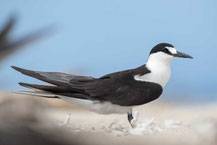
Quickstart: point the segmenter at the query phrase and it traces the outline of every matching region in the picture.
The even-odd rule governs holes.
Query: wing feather
[[[108,101],[114,104],[124,106],[128,106],[139,105],[147,103],[156,99],[160,96],[162,92],[162,88],[159,84],[148,82],[136,81],[134,78],[135,75],[143,75],[151,72],[144,66],[139,67],[135,69],[127,70],[106,75],[97,79],[92,77],[86,76],[79,76],[68,74],[56,72],[44,72],[34,71],[28,70],[13,66],[14,69],[24,74],[38,79],[49,83],[55,86],[48,86],[25,84],[20,84],[26,87],[34,88],[45,91],[50,92],[56,95],[61,95],[69,97],[101,101]]]
[[[105,100],[119,105],[126,106],[139,105],[147,103],[156,99],[161,95],[162,91],[162,87],[158,84],[149,82],[145,82],[137,81],[134,78],[135,75],[140,74],[144,75],[145,74],[150,73],[150,71],[145,67],[143,66],[136,69],[128,70],[120,72],[109,74],[97,79],[90,82],[82,83],[80,84],[85,91],[89,94],[92,99],[95,99],[105,101]]]
[[[72,87],[70,81],[74,82],[83,81],[94,80],[95,78],[87,76],[80,76],[69,74],[58,72],[49,72],[33,71],[24,69],[14,66],[10,66],[14,69],[24,74],[32,77],[43,81],[51,84],[59,86]]]

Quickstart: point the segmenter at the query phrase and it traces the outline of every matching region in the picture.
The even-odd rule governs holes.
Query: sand
[[[126,114],[122,115],[115,114],[109,115],[102,115],[65,103],[56,99],[55,100],[49,99],[33,98],[47,106],[45,110],[40,112],[40,119],[45,120],[45,124],[49,121],[53,128],[57,128],[65,131],[70,143],[70,136],[73,142],[74,137],[81,144],[86,144],[90,145],[94,144],[105,145],[118,144],[122,145],[128,144],[130,145],[135,144],[142,145],[146,144],[151,145],[162,144],[181,145],[185,144],[186,145],[217,145],[217,102],[195,105],[173,104],[169,104],[158,101],[134,108],[134,115],[138,113],[138,120],[134,122],[136,125],[133,129],[128,123]],[[32,99],[32,97],[14,96],[4,94],[3,96],[19,100],[25,100]],[[4,98],[0,101],[4,102]],[[31,109],[28,105],[28,110]],[[37,106],[33,107],[37,109]]]

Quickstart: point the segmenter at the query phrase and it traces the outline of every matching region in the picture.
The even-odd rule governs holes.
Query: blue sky
[[[0,65],[0,83],[0,88],[6,91],[23,88],[17,85],[17,82],[22,81],[33,83],[40,82],[15,72],[8,66],[12,65],[16,65],[21,67],[35,70],[50,71],[62,71],[79,74],[90,75],[98,77],[104,74],[126,69],[134,68],[146,63],[149,52],[154,45],[161,42],[167,42],[173,44],[178,50],[192,55],[195,59],[177,59],[172,64],[172,75],[170,80],[165,89],[165,96],[170,97],[176,96],[187,100],[200,98],[210,100],[217,99],[217,19],[217,1],[213,0],[184,0],[180,1],[170,0],[154,0],[150,1],[142,0],[63,0],[59,1],[47,0],[19,0],[19,2],[14,0],[1,0],[0,5],[0,24],[2,25],[10,14],[16,13],[19,19],[12,37],[17,38],[41,28],[52,25],[57,29],[52,35],[43,39],[39,42],[25,48],[21,51],[7,59],[4,63]]]

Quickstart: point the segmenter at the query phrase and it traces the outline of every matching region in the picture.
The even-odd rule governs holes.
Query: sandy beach
[[[40,112],[35,115],[40,120],[44,120],[37,126],[43,131],[40,127],[40,125],[44,126],[43,122],[52,124],[53,128],[57,128],[66,132],[70,143],[70,138],[76,138],[77,143],[91,145],[98,144],[102,145],[117,144],[144,144],[154,145],[157,144],[163,144],[180,145],[184,144],[189,145],[198,145],[203,144],[216,145],[217,141],[217,103],[209,103],[197,105],[167,104],[158,101],[134,108],[134,114],[135,110],[139,115],[136,123],[136,127],[132,128],[128,123],[126,115],[113,114],[111,115],[101,115],[67,103],[57,99],[47,99],[28,96],[6,94],[2,94],[1,103],[9,99],[15,100],[15,104],[21,102],[25,102],[26,100],[31,100],[39,102],[45,106],[44,111],[36,111]],[[25,105],[21,105],[23,109],[16,109],[16,112],[26,115],[32,114],[33,110],[41,109],[41,106],[36,103],[32,103],[35,105],[28,105],[28,101]]]

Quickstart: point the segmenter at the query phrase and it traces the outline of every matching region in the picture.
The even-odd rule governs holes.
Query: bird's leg
[[[69,113],[66,118],[62,124],[62,126],[68,126],[70,122],[71,113]]]
[[[137,111],[135,111],[135,116],[133,115],[132,110],[132,108],[128,113],[128,120],[132,128],[136,127],[136,123],[138,119],[138,117],[139,115]]]
[[[132,118],[133,120],[132,110],[129,112],[128,112],[127,116],[128,114],[128,120],[131,126],[132,127],[133,127],[131,123]]]

